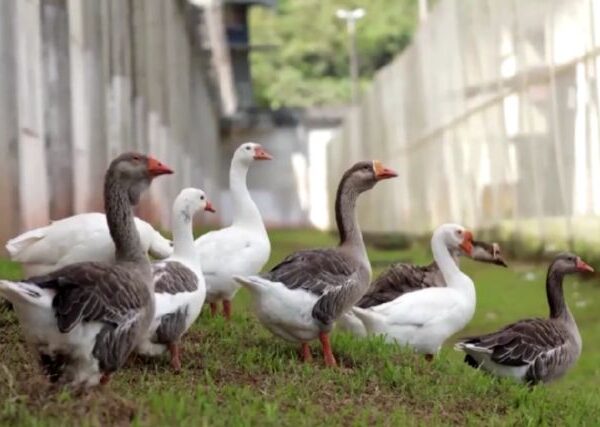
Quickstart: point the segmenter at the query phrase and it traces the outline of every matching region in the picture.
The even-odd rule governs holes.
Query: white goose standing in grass
[[[548,268],[546,290],[549,308],[549,319],[533,318],[518,321],[490,334],[461,339],[454,348],[466,352],[465,362],[474,367],[479,367],[483,370],[497,376],[512,377],[530,384],[552,381],[564,375],[575,363],[581,354],[582,342],[577,325],[564,299],[563,280],[565,275],[577,272],[594,272],[593,268],[572,253],[564,253],[557,256]]]
[[[446,286],[445,279],[437,264],[434,260],[430,265],[422,266],[401,262],[393,264],[376,278],[371,284],[369,290],[355,306],[361,308],[371,308],[391,301],[407,293],[431,287]],[[496,243],[489,243],[478,241],[472,241],[473,250],[470,255],[459,249],[450,251],[455,263],[460,267],[460,258],[464,255],[478,262],[489,263],[507,267],[501,253],[500,246]],[[351,332],[356,336],[363,337],[368,335],[364,325],[351,310],[339,319],[337,326],[344,330]]]
[[[8,241],[6,248],[12,260],[21,263],[26,276],[47,274],[68,265],[79,262],[93,261],[100,262],[115,262],[115,247],[110,235],[105,214],[95,212],[80,214],[57,220],[46,226],[30,230]],[[138,218],[134,218],[143,251],[148,252],[154,257],[161,259],[170,255],[172,251],[171,242],[165,238],[148,223]]]
[[[356,307],[352,310],[363,324],[368,334],[381,334],[389,341],[409,346],[417,351],[426,355],[427,361],[432,359],[446,339],[466,326],[473,316],[476,303],[476,294],[473,281],[459,269],[450,252],[460,248],[468,254],[472,254],[472,233],[459,225],[445,224],[436,229],[431,240],[433,255],[446,283],[446,287],[433,287],[407,293],[389,302],[366,309]]]
[[[356,216],[355,207],[358,195],[372,188],[381,180],[397,176],[395,172],[375,161],[357,163],[345,172],[338,187],[335,204],[336,220],[341,241],[336,248],[307,250],[290,255],[262,277],[258,276],[244,277],[237,276],[236,280],[247,288],[252,295],[255,313],[260,321],[270,332],[283,339],[301,344],[303,361],[312,359],[308,342],[318,337],[321,342],[326,365],[335,367],[336,361],[330,347],[329,334],[335,320],[354,305],[366,291],[369,285],[371,270],[362,236]]]
[[[167,349],[170,353],[172,367],[177,372],[181,369],[180,352],[180,342],[182,337],[199,315],[206,296],[206,288],[201,266],[194,249],[193,241],[193,215],[200,210],[212,212],[216,211],[202,190],[193,188],[187,188],[182,190],[174,201],[171,221],[174,249],[173,253],[169,258],[152,264],[153,270],[154,292],[156,304],[154,319],[144,339],[137,349],[138,353],[153,356],[163,354]]]
[[[246,178],[250,165],[256,160],[269,160],[273,157],[259,144],[248,142],[237,148],[232,159],[230,171],[230,188],[233,204],[233,223],[229,227],[207,233],[197,239],[194,244],[197,256],[202,266],[205,278],[207,290],[206,300],[210,305],[212,314],[216,315],[218,302],[222,300],[224,316],[229,320],[232,312],[231,301],[240,287],[233,279],[234,274],[244,276],[258,273],[269,259],[271,248],[268,235],[260,213],[249,193],[246,182]]]
[[[151,265],[141,246],[139,235],[135,226],[132,206],[138,203],[141,194],[156,176],[173,173],[170,169],[155,159],[136,153],[126,153],[113,160],[106,173],[104,191],[106,218],[116,249],[115,263],[85,262],[69,265],[47,275],[32,278],[19,282],[0,280],[0,296],[12,302],[26,340],[37,354],[43,369],[50,380],[75,386],[88,387],[107,382],[111,374],[121,368],[149,327],[154,315],[154,301]]]

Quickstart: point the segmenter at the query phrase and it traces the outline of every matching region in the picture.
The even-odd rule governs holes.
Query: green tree
[[[345,23],[335,17],[335,11],[339,8],[363,7],[367,15],[357,23],[357,48],[359,53],[360,73],[363,84],[367,84],[376,70],[387,63],[409,43],[417,21],[417,0],[280,0],[276,11],[262,8],[253,8],[250,21],[253,45],[274,45],[273,49],[259,49],[252,52],[251,57],[255,93],[259,104],[275,108],[283,106],[306,106],[344,103],[349,99],[351,90],[348,74],[347,36]]]

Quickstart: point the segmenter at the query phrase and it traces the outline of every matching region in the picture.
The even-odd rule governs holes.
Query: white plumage
[[[272,157],[258,144],[249,142],[241,145],[235,152],[232,159],[230,173],[230,188],[233,204],[233,222],[231,226],[215,231],[207,233],[196,240],[194,245],[198,259],[201,263],[205,278],[207,290],[206,300],[210,303],[214,315],[216,308],[216,302],[223,300],[224,315],[229,318],[231,308],[230,303],[240,286],[233,280],[233,276],[238,275],[245,276],[257,274],[268,260],[270,255],[270,242],[260,212],[250,196],[246,183],[246,175],[251,164],[256,160],[267,160]]]
[[[109,233],[105,215],[101,213],[83,213],[52,222],[50,225],[28,231],[8,241],[6,247],[12,260],[21,263],[27,276],[46,274],[73,263],[90,261],[103,262],[113,262],[115,258],[115,251],[114,244]],[[172,254],[172,247],[170,241],[166,239],[148,223],[136,217],[135,223],[141,239],[142,249],[157,258],[164,258]]]
[[[461,247],[471,248],[472,235],[460,226],[452,224],[444,224],[436,230],[432,238],[432,246],[434,257],[444,276],[447,286],[423,289],[405,294],[389,302],[366,309],[355,307],[353,311],[356,317],[361,320],[368,334],[381,334],[389,341],[409,346],[419,352],[431,355],[436,354],[446,339],[466,326],[474,314],[476,301],[475,289],[472,280],[460,270],[450,255],[448,247]]]

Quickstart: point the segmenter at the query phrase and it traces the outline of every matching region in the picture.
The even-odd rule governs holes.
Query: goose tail
[[[349,332],[356,336],[361,337],[367,337],[367,332],[363,323],[352,311],[350,311],[341,316],[337,322],[337,325],[341,330]]]
[[[13,261],[22,261],[22,257],[26,255],[26,250],[40,240],[45,237],[46,233],[47,227],[43,227],[28,231],[18,236],[11,239],[6,243],[5,247]]]
[[[368,333],[373,333],[377,331],[380,324],[385,323],[385,318],[380,314],[372,310],[365,309],[357,307],[353,307],[352,311],[357,318],[362,322],[365,328]]]
[[[164,259],[168,257],[172,254],[173,250],[173,245],[171,241],[162,236],[158,231],[154,231],[151,242],[150,243],[149,252],[152,257],[159,259]]]
[[[6,280],[0,280],[0,297],[3,297],[14,305],[33,305],[46,308],[51,307],[52,299],[47,290],[39,288],[39,287],[33,284],[25,282],[14,282]]]
[[[260,293],[266,291],[272,285],[270,281],[262,278],[259,276],[234,276],[234,280],[241,285],[247,289],[251,292],[256,293]]]

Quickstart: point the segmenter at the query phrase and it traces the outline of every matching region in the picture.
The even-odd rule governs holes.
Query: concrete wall
[[[218,107],[210,95],[207,60],[198,47],[196,29],[189,3],[178,0],[2,0],[0,4],[0,211],[0,242],[26,229],[46,224],[49,220],[80,212],[102,210],[102,181],[104,172],[111,158],[125,150],[136,150],[153,154],[176,170],[175,176],[157,180],[140,208],[140,215],[158,224],[167,226],[172,199],[182,187],[191,185],[204,188],[209,194],[219,190],[218,169],[221,156],[219,148]]]

